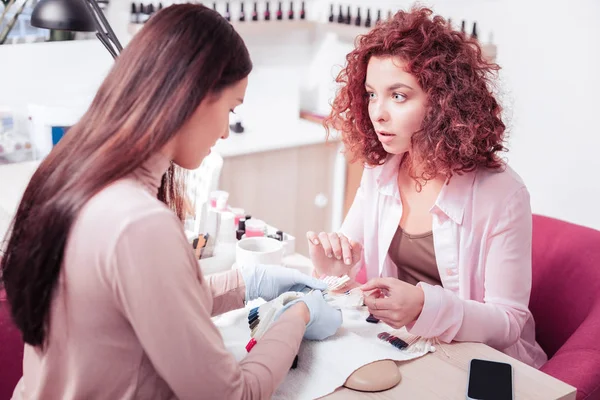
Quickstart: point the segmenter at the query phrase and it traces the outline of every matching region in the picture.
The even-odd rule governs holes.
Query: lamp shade
[[[49,29],[85,32],[91,32],[96,31],[96,26],[91,14],[83,0],[41,0],[35,7],[32,13],[31,20],[31,25],[36,27]]]

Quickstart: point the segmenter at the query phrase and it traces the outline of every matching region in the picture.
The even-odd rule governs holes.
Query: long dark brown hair
[[[89,199],[109,184],[129,175],[169,142],[205,98],[246,77],[252,69],[250,58],[242,39],[227,21],[214,11],[201,5],[184,4],[165,8],[152,17],[121,54],[99,89],[90,107],[77,124],[73,126],[42,163],[29,183],[12,224],[1,263],[1,278],[7,294],[13,319],[22,333],[24,342],[34,346],[44,346],[49,326],[49,311],[53,292],[57,282],[70,229],[80,211]],[[172,165],[163,177],[158,198],[166,203],[181,217],[183,204],[176,178],[176,168]]]

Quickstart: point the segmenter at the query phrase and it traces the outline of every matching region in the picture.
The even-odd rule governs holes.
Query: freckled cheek
[[[395,124],[398,130],[402,132],[413,133],[420,129],[423,117],[423,113],[420,109],[408,108],[397,110],[394,116]]]

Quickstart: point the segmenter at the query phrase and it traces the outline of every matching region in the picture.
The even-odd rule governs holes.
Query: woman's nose
[[[388,120],[389,118],[389,114],[385,106],[386,105],[381,102],[376,103],[372,104],[372,112],[373,120],[374,120],[378,122],[384,122]]]
[[[221,139],[227,139],[229,137],[230,129],[229,131],[229,126],[226,126],[225,130],[222,136],[221,135]]]

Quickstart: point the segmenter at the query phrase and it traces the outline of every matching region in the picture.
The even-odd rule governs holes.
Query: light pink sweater
[[[467,341],[484,343],[539,369],[547,360],[546,355],[535,339],[535,322],[528,307],[532,283],[532,217],[528,192],[522,180],[509,166],[502,172],[481,169],[453,177],[443,188],[431,210],[435,254],[441,285],[433,285],[423,282],[417,284],[424,290],[425,298],[423,309],[418,319],[407,326],[410,333],[428,338],[437,337],[442,341]],[[384,164],[374,168],[365,168],[361,183],[341,230],[348,237],[363,244],[363,259],[357,267],[363,267],[358,276],[359,281],[381,276],[397,277],[398,270],[389,256],[389,248],[402,216],[403,208],[398,189],[397,179],[401,155],[395,155]]]
[[[43,350],[25,345],[24,375],[14,392],[13,399],[195,399],[207,398],[234,399],[265,399],[270,397],[287,373],[298,350],[305,328],[301,319],[285,312],[244,359],[239,364],[225,348],[221,336],[210,317],[244,305],[244,283],[237,271],[203,277],[184,234],[181,222],[156,196],[162,176],[170,162],[159,153],[129,178],[116,182],[93,197],[78,216],[70,234],[58,283],[51,306],[48,347]]]

